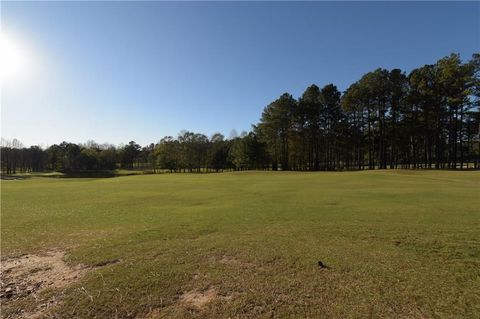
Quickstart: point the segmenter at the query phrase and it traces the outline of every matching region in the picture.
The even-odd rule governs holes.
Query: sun
[[[0,32],[0,78],[3,84],[10,81],[24,76],[28,70],[28,63],[27,54],[20,44],[11,37],[4,33],[5,32]]]

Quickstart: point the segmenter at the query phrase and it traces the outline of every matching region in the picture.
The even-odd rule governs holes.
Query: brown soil
[[[207,290],[202,292],[198,291],[190,291],[185,293],[181,295],[179,300],[183,303],[184,303],[188,306],[192,306],[196,308],[201,309],[207,304],[217,298],[217,292],[214,288],[210,288]]]
[[[0,296],[3,310],[6,314],[5,318],[38,318],[45,314],[48,309],[57,305],[62,299],[61,289],[79,280],[87,271],[86,267],[79,265],[72,268],[64,262],[65,252],[61,251],[50,251],[40,255],[25,255],[17,257],[12,257],[1,260],[0,287]],[[28,298],[29,298],[35,304],[33,312],[28,312],[17,305]],[[40,293],[49,288],[53,289],[56,292],[46,299],[42,299]]]
[[[230,301],[241,295],[239,293],[235,293],[226,295],[221,295],[215,287],[210,287],[206,290],[192,290],[184,293],[180,295],[176,303],[169,306],[175,308],[179,306],[187,309],[194,312],[200,313],[204,313],[208,304],[217,300]],[[150,319],[161,318],[165,318],[167,312],[165,312],[166,308],[153,308],[143,317],[138,318]]]

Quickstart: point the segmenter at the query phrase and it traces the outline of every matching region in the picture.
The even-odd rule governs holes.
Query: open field
[[[37,284],[28,293],[6,296],[2,286],[3,318],[19,317],[18,310],[24,309],[23,316],[47,314],[63,318],[168,318],[177,317],[206,318],[317,318],[326,317],[349,318],[480,318],[480,172],[430,171],[391,171],[334,173],[250,172],[215,174],[161,174],[98,179],[38,178],[2,181],[1,215],[2,257],[6,266],[27,263],[27,256],[41,266],[54,259],[56,267],[28,268],[40,276],[43,270],[53,285]],[[17,279],[7,274],[14,291]],[[48,274],[57,268],[62,278],[52,282],[59,274]],[[319,267],[319,260],[328,268]]]

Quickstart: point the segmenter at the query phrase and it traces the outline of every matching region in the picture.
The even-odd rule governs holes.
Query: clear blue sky
[[[263,108],[282,93],[287,91],[298,97],[308,85],[333,83],[343,90],[365,73],[379,67],[410,69],[436,60],[453,52],[459,52],[463,59],[469,59],[472,53],[480,51],[480,3],[357,2],[326,3],[322,2],[225,2],[221,3],[97,2],[61,2],[27,3],[2,1],[1,23],[3,31],[27,52],[31,72],[12,81],[4,80],[2,91],[2,137],[17,138],[27,145],[40,144],[47,145],[63,141],[82,142],[92,139],[98,142],[125,143],[133,139],[143,145],[155,141],[166,135],[176,136],[180,130],[185,129],[210,135],[218,131],[228,136],[232,129],[245,130],[258,121]]]

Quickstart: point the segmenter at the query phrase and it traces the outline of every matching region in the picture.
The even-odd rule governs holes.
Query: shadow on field
[[[63,175],[58,175],[46,176],[48,177],[69,178],[110,178],[120,176],[113,171],[79,171],[77,172],[66,172],[65,171]]]
[[[0,178],[3,180],[22,180],[29,179],[33,177],[50,178],[109,178],[113,177],[131,175],[135,174],[123,174],[119,175],[114,172],[106,171],[101,172],[73,172],[53,174],[40,174],[18,175],[1,175]]]
[[[31,177],[29,176],[21,176],[11,175],[7,175],[1,174],[0,177],[1,180],[23,180],[29,178]]]
[[[110,178],[123,176],[142,175],[151,173],[147,172],[143,172],[139,173],[138,171],[126,172],[119,172],[112,170],[106,170],[104,171],[68,171],[58,172],[36,173],[31,173],[23,175],[1,174],[0,177],[3,180],[23,180],[28,179],[33,177],[50,178]]]

